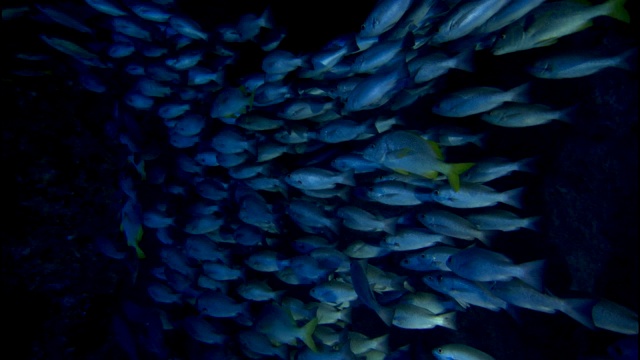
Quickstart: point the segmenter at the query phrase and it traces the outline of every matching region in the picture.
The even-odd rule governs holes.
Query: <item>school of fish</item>
[[[87,0],[72,7],[49,5],[3,9],[3,20],[34,14],[38,20],[90,39],[107,30],[110,41],[80,41],[51,32],[40,35],[46,56],[62,56],[78,69],[75,80],[87,91],[101,94],[124,88],[115,96],[113,117],[128,163],[120,177],[123,200],[120,239],[106,239],[99,247],[107,256],[139,262],[137,281],[157,307],[149,310],[132,302],[112,324],[122,337],[144,338],[145,347],[119,342],[129,358],[174,358],[166,340],[178,333],[190,337],[201,359],[411,359],[408,347],[391,347],[388,335],[372,338],[353,330],[352,310],[362,308],[386,326],[417,331],[439,327],[457,331],[456,315],[474,306],[497,312],[522,308],[545,313],[562,313],[586,327],[624,334],[638,334],[637,314],[608,300],[556,297],[545,290],[545,258],[532,258],[519,262],[491,248],[495,238],[516,240],[520,232],[539,231],[546,219],[526,211],[527,187],[508,179],[536,175],[536,157],[514,158],[510,154],[484,155],[485,143],[495,129],[537,127],[558,119],[571,127],[580,105],[556,108],[532,96],[532,80],[585,77],[609,67],[630,70],[638,50],[633,48],[614,53],[564,53],[533,60],[525,70],[531,79],[503,89],[484,83],[452,88],[447,81],[476,72],[478,53],[495,58],[540,47],[552,47],[565,37],[582,31],[598,16],[629,22],[623,0],[610,0],[594,5],[570,1],[516,0],[381,0],[371,9],[359,32],[338,37],[312,53],[293,53],[278,47],[288,35],[274,20],[269,6],[261,13],[249,13],[207,32],[172,0],[141,1]],[[451,342],[431,350],[436,359],[494,359],[491,355],[469,345]],[[239,68],[245,46],[261,54],[261,69]],[[41,61],[36,55],[22,55],[29,61]]]

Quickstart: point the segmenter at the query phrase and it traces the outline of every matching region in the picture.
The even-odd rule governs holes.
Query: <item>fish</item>
[[[347,171],[343,173],[337,173],[319,168],[309,167],[296,170],[284,177],[285,182],[294,187],[303,190],[323,190],[335,188],[337,184],[341,184],[351,186],[355,186],[355,181],[353,177],[354,171]]]
[[[378,36],[392,28],[402,17],[409,8],[412,2],[411,0],[380,0],[369,14],[362,25],[358,36],[364,38],[370,38]]]
[[[399,91],[406,86],[409,80],[409,74],[406,65],[402,65],[395,70],[373,74],[357,84],[348,94],[346,103],[343,110],[345,114],[359,111],[375,109],[385,104]]]
[[[538,6],[521,19],[508,26],[497,39],[491,50],[494,55],[501,55],[555,44],[560,38],[580,31],[590,26],[593,19],[599,16],[609,16],[623,22],[629,22],[629,14],[624,8],[625,0],[609,0],[601,4],[591,5],[569,1],[546,2]]]
[[[548,294],[542,293],[518,279],[514,279],[506,282],[500,281],[495,282],[490,288],[492,293],[512,305],[537,311],[547,313],[554,313],[558,311],[562,312],[579,322],[586,327],[591,329],[595,329],[594,322],[591,316],[592,310],[597,302],[593,299],[577,298],[559,298]]]
[[[495,360],[494,357],[482,351],[472,347],[464,344],[453,343],[451,344],[447,344],[433,349],[432,353],[436,359],[443,360]]]
[[[363,304],[373,310],[387,326],[391,326],[394,316],[394,310],[380,305],[374,296],[370,284],[369,280],[365,271],[366,260],[352,260],[350,266],[351,281],[358,298]]]
[[[405,131],[395,131],[383,135],[365,149],[362,156],[367,160],[379,163],[384,166],[402,174],[413,174],[432,179],[436,177],[439,173],[446,175],[453,189],[457,191],[460,187],[459,176],[474,165],[471,163],[461,163],[453,164],[445,163],[438,146],[434,143],[423,139],[418,135]]]
[[[423,282],[428,286],[439,292],[449,296],[455,300],[461,307],[466,309],[472,305],[478,306],[493,311],[497,311],[508,308],[507,302],[499,298],[490,292],[489,288],[482,283],[469,280],[460,277],[450,272],[435,271],[429,273],[423,277]]]
[[[461,90],[455,92],[444,96],[440,101],[433,106],[432,110],[435,114],[447,117],[451,117],[460,118],[482,113],[489,111],[501,105],[506,102],[512,102],[525,103],[529,102],[529,91],[530,85],[527,83],[505,91],[490,87],[474,87]]]
[[[533,216],[525,218],[520,217],[510,211],[492,208],[480,210],[471,214],[466,215],[465,218],[471,222],[480,230],[489,230],[514,231],[523,228],[529,229],[535,231],[540,231],[540,224],[543,220],[541,216]]]
[[[594,74],[606,68],[618,68],[626,70],[632,70],[633,66],[629,59],[633,56],[637,55],[637,49],[633,48],[616,55],[611,56],[601,55],[594,55],[593,52],[575,52],[556,55],[543,58],[537,61],[526,69],[528,72],[535,77],[547,79],[558,79],[575,78],[587,76]]]
[[[524,188],[518,188],[499,193],[490,187],[480,184],[468,184],[462,183],[459,189],[455,190],[450,186],[444,186],[433,190],[432,195],[433,201],[452,208],[481,208],[493,206],[499,203],[506,204],[518,208],[523,207],[523,200],[522,200]]]
[[[449,257],[446,264],[454,273],[466,279],[483,282],[496,281],[507,281],[513,278],[517,278],[539,290],[543,289],[544,272],[545,260],[538,260],[516,265],[509,258],[502,254],[481,248],[476,246],[472,246],[454,254]]]
[[[445,18],[440,25],[437,31],[431,39],[430,42],[438,44],[458,39],[470,33],[482,25],[487,21],[509,2],[508,0],[474,0],[459,3],[445,15]]]
[[[491,233],[481,231],[473,224],[468,220],[451,212],[443,210],[435,210],[417,215],[417,219],[427,228],[435,233],[459,239],[468,240],[477,239],[485,243],[490,242]]]
[[[353,206],[345,206],[338,209],[336,213],[338,217],[343,219],[343,223],[345,226],[355,230],[371,232],[376,232],[383,231],[390,234],[394,234],[398,218],[380,218],[360,208]]]
[[[430,247],[441,243],[446,244],[452,244],[452,239],[440,234],[435,234],[425,229],[415,228],[404,228],[399,230],[393,235],[388,235],[381,244],[381,246],[392,251],[405,251],[416,250]]]
[[[393,323],[395,326],[406,329],[431,329],[437,326],[448,328],[453,330],[457,330],[456,321],[456,311],[439,314],[434,314],[428,310],[408,303],[402,303],[395,306],[394,310]]]

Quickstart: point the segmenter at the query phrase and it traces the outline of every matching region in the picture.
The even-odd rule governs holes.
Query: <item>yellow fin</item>
[[[315,330],[318,323],[318,319],[314,318],[305,325],[304,325],[302,329],[303,331],[303,335],[301,340],[314,352],[317,352],[318,350],[312,336]]]
[[[407,171],[400,169],[391,169],[394,171],[402,175],[408,175],[411,174]]]
[[[444,156],[440,148],[439,144],[431,140],[426,140],[426,141],[432,150],[433,150],[434,154],[438,160],[444,160]]]
[[[450,168],[448,173],[446,174],[448,179],[449,183],[455,192],[458,192],[460,188],[460,182],[459,175],[461,174],[476,164],[474,163],[458,163],[454,164],[450,164]]]
[[[388,156],[388,157],[392,158],[401,159],[412,154],[413,152],[413,150],[409,148],[405,148],[397,150],[390,152]]]
[[[422,174],[420,175],[422,176],[429,179],[433,179],[437,178],[438,174],[438,172],[434,170],[433,171],[429,171]]]

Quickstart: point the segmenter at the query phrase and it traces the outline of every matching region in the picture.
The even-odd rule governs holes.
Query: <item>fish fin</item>
[[[501,233],[500,231],[488,230],[484,230],[480,232],[480,236],[478,238],[482,243],[489,247],[491,247],[494,240],[499,233]]]
[[[395,309],[386,307],[380,306],[376,309],[375,310],[376,312],[380,318],[387,326],[391,326],[393,320],[394,314],[394,310]]]
[[[617,56],[618,60],[614,66],[617,68],[629,71],[636,71],[637,65],[637,58],[638,48],[633,48],[628,50]]]
[[[409,175],[410,173],[408,171],[400,169],[391,169],[394,171],[402,175]],[[437,172],[436,175],[437,177]]]
[[[401,148],[403,149],[396,150],[389,153],[388,157],[390,157],[400,159],[406,157],[415,153],[416,152],[409,148]]]
[[[318,350],[312,336],[318,324],[318,319],[314,318],[305,325],[303,326],[302,331],[302,336],[301,340],[314,352],[317,352]]]
[[[405,123],[404,122],[403,120],[397,116],[394,117],[389,119],[383,118],[376,119],[374,124],[376,129],[378,133],[382,133],[387,131],[391,129],[392,126],[397,124],[401,125]]]
[[[460,180],[459,175],[463,173],[476,164],[474,163],[457,163],[453,164],[450,164],[450,169],[446,175],[448,179],[449,183],[455,192],[458,192],[460,188]]]
[[[552,45],[558,42],[558,38],[548,38],[550,39],[545,39],[537,42],[532,46],[534,47],[543,47]],[[591,22],[590,22],[586,25],[585,25],[583,29],[588,27],[591,26]]]
[[[523,204],[523,200],[524,186],[519,188],[513,189],[502,193],[503,198],[502,202],[517,208],[522,208]]]
[[[260,17],[260,23],[261,27],[270,28],[270,29],[274,28],[274,22],[271,8],[272,7],[268,6],[267,7],[264,11]]]
[[[437,178],[438,176],[438,172],[436,171],[429,171],[422,174],[420,175],[428,179],[430,179],[432,180]]]
[[[539,232],[542,220],[542,216],[533,216],[525,219],[526,221],[523,227],[534,231]]]
[[[481,148],[484,148],[486,144],[486,140],[488,136],[488,133],[482,133],[480,134],[479,134],[471,140],[471,144],[472,143]]]
[[[389,234],[394,235],[396,231],[396,226],[399,219],[399,217],[392,217],[394,218],[385,219],[384,222],[383,231]]]
[[[444,314],[438,315],[438,316],[442,322],[441,326],[454,330],[457,330],[456,320],[456,316],[457,312],[456,311],[452,311]]]
[[[534,157],[532,157],[523,159],[517,161],[517,165],[516,167],[518,171],[532,173],[536,173],[538,169],[537,170],[537,166],[538,158]]]
[[[466,309],[470,307],[470,304],[458,299],[454,298],[455,301],[464,309]]]
[[[626,0],[611,0],[606,3],[610,8],[610,10],[607,15],[612,17],[623,22],[628,23],[630,22],[630,15],[624,7]]]
[[[474,60],[475,51],[469,49],[462,52],[455,57],[455,61],[452,67],[456,69],[462,70],[468,72],[474,72],[476,68]]]
[[[539,291],[542,291],[544,288],[544,278],[545,260],[537,260],[517,265],[520,269],[521,273],[520,280],[521,280],[534,288]]]
[[[592,310],[597,301],[592,299],[573,299],[569,298],[563,300],[563,307],[560,309],[558,309],[567,315],[590,329],[595,330],[595,325],[592,316]]]
[[[508,91],[511,93],[512,97],[509,101],[514,102],[525,103],[529,103],[531,99],[530,98],[530,93],[531,85],[530,83],[526,83],[524,84],[516,87]]]
[[[430,140],[425,140],[430,147],[434,153],[435,157],[439,160],[444,160],[444,156],[441,149],[440,148],[439,144],[434,141]]]
[[[350,186],[356,186],[356,183],[354,178],[355,170],[353,167],[342,174],[342,178],[340,182],[342,184]]]

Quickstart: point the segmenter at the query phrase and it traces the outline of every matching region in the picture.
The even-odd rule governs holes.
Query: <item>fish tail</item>
[[[488,136],[488,133],[482,133],[475,137],[474,138],[471,142],[477,146],[481,148],[484,148],[485,146],[486,140]]]
[[[537,260],[518,265],[521,271],[521,275],[519,278],[524,282],[530,285],[539,291],[542,291],[544,287],[544,278],[545,260]]]
[[[264,11],[260,17],[260,25],[263,27],[272,29],[273,27],[274,29],[274,21],[272,11],[270,6],[268,6]]]
[[[477,239],[481,241],[484,244],[489,247],[491,247],[494,239],[499,233],[499,231],[487,230],[481,230],[483,231],[479,231],[479,236],[478,234]]]
[[[387,326],[391,326],[393,320],[394,314],[394,310],[395,309],[386,307],[380,306],[376,309],[376,312],[380,318]]]
[[[520,187],[522,188],[511,189],[513,190],[506,191],[503,193],[504,197],[502,201],[500,201],[504,203],[512,206],[518,208],[522,208],[523,204],[523,201],[524,187]]]
[[[557,309],[559,310],[588,328],[594,330],[595,326],[592,316],[592,310],[594,306],[597,301],[592,299],[581,299],[578,298],[574,299],[563,299],[563,308]]]
[[[314,318],[305,325],[303,326],[302,331],[302,335],[301,339],[312,351],[317,352],[318,350],[314,341],[312,337],[318,323],[318,319]]]
[[[623,22],[628,23],[630,22],[630,17],[628,11],[624,7],[626,0],[611,0],[604,4],[608,10],[606,14],[607,15]]]
[[[637,48],[633,48],[624,52],[618,56],[616,62],[615,67],[625,70],[630,71],[636,71],[637,65],[637,52],[638,52]]]
[[[399,217],[393,217],[395,218],[391,218],[384,220],[384,222],[383,231],[389,234],[394,235],[396,231],[396,226],[399,219]]]
[[[470,168],[476,164],[474,163],[456,163],[454,164],[450,164],[449,170],[446,175],[451,186],[456,192],[460,190],[460,180],[459,175],[463,173]]]
[[[508,101],[523,103],[529,103],[531,99],[530,98],[530,92],[531,84],[529,83],[525,83],[525,84],[518,86],[514,88],[509,91],[511,94],[511,99]]]
[[[534,231],[539,232],[540,230],[542,220],[542,216],[535,216],[524,219],[526,220],[526,221],[523,227]]]
[[[378,133],[382,133],[387,131],[391,129],[393,125],[397,125],[398,124],[403,125],[404,123],[400,117],[396,116],[395,117],[387,119],[388,118],[380,118],[376,120],[375,121],[375,127]]]
[[[456,317],[457,311],[453,311],[451,312],[439,315],[437,316],[439,317],[441,322],[441,326],[454,330],[457,330],[456,321]]]
[[[352,186],[356,186],[356,183],[354,178],[355,170],[356,169],[352,168],[343,173],[342,176],[340,183],[345,185]]]
[[[525,158],[518,161],[517,162],[517,166],[516,166],[518,171],[532,173],[536,173],[538,169],[537,164],[538,159],[535,157],[531,157],[529,158]]]
[[[375,339],[376,343],[374,349],[384,353],[384,354],[388,354],[390,352],[389,343],[389,334],[385,334]]]
[[[474,58],[474,51],[470,50],[467,50],[462,52],[455,58],[455,62],[453,67],[457,69],[469,72],[474,72],[476,68]]]

